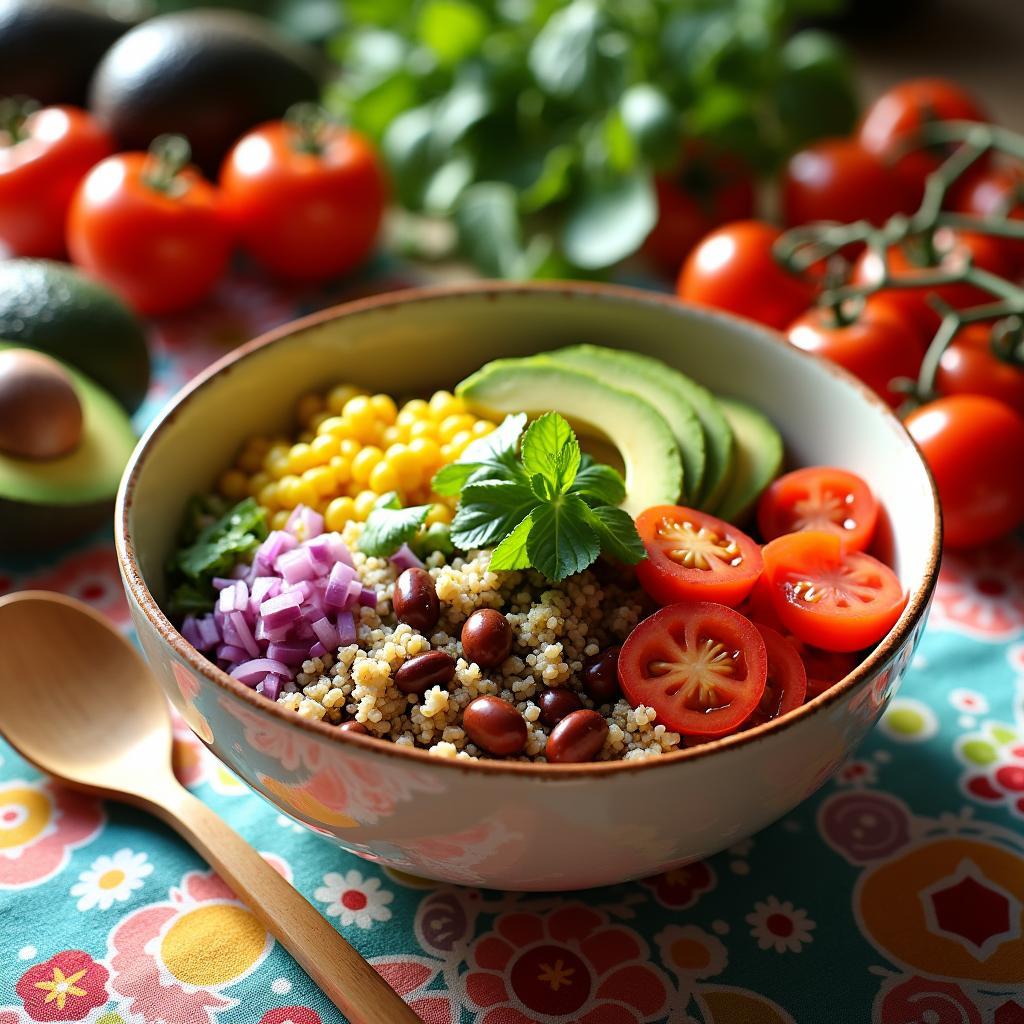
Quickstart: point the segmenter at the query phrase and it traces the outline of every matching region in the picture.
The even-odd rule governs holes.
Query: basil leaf
[[[529,568],[533,564],[530,557],[527,553],[527,544],[533,527],[532,514],[524,519],[493,551],[489,566],[493,571],[504,571]]]
[[[578,494],[589,502],[601,505],[618,506],[625,498],[625,486],[621,475],[608,465],[591,462],[587,465],[582,466],[568,492]]]
[[[657,216],[657,204],[650,172],[639,170],[624,176],[613,177],[585,184],[578,200],[569,206],[561,237],[561,243],[567,257],[582,268],[594,270],[610,266],[636,251],[654,226]]]
[[[577,495],[563,494],[557,496],[554,500],[535,509],[530,516],[532,525],[525,545],[530,563],[554,583],[585,569],[595,561],[600,551],[600,542],[597,532],[587,519],[588,507]]]
[[[556,412],[548,412],[533,422],[524,435],[522,445],[522,466],[532,479],[538,474],[550,485],[552,494],[564,493],[575,479],[581,460],[579,444],[569,423]]]
[[[436,493],[446,496],[458,494],[472,477],[479,479],[517,479],[519,466],[516,456],[517,445],[528,417],[524,413],[507,416],[495,430],[469,444],[458,461],[442,468],[433,478],[431,486]],[[477,477],[477,472],[482,469],[488,469],[487,473]]]
[[[605,506],[594,508],[587,508],[587,521],[598,535],[602,552],[619,561],[628,564],[635,564],[646,557],[646,550],[631,516],[622,509]]]
[[[463,550],[471,550],[495,543],[508,534],[527,516],[538,500],[529,488],[515,482],[494,480],[467,485],[462,492],[458,509],[452,523],[451,536],[454,543]]]
[[[401,509],[397,493],[390,492],[378,499],[367,520],[358,544],[359,550],[370,556],[387,557],[414,538],[421,528],[432,506],[428,504]]]

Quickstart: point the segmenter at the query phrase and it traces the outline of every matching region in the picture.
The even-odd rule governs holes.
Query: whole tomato
[[[935,379],[935,391],[941,395],[966,394],[986,395],[1003,402],[1024,417],[1024,367],[1001,358],[993,351],[991,328],[984,323],[964,325],[941,356]]]
[[[813,302],[815,291],[812,285],[800,277],[789,273],[773,256],[773,246],[781,233],[779,229],[762,221],[746,220],[725,225],[706,236],[690,254],[682,268],[677,283],[677,293],[684,301],[725,310],[782,330]]]
[[[749,167],[737,156],[712,151],[693,141],[686,145],[678,166],[672,173],[655,177],[658,214],[657,222],[644,243],[644,250],[665,274],[676,275],[686,256],[705,235],[722,224],[751,217],[755,207],[755,192],[753,175]]]
[[[892,175],[877,154],[867,151],[854,139],[837,138],[819,142],[795,153],[786,164],[781,181],[781,195],[783,218],[787,224],[795,225],[818,221],[832,221],[847,223],[864,219],[879,227],[894,213],[912,211],[915,200],[900,177]]]
[[[890,248],[888,255],[890,275],[911,281],[918,275],[936,271],[955,270],[969,259],[975,266],[1003,277],[1012,277],[1013,269],[1005,247],[999,239],[986,235],[940,229],[934,236],[935,261],[929,263],[913,242]],[[917,325],[925,342],[932,338],[942,318],[929,302],[929,296],[934,295],[955,309],[964,309],[996,300],[992,295],[970,284],[957,282],[928,288],[920,287],[887,288],[875,293],[904,314],[907,319]],[[870,284],[879,281],[882,270],[880,258],[873,251],[865,250],[854,266],[851,281],[856,284]]]
[[[886,91],[869,106],[862,119],[858,132],[859,144],[892,167],[908,188],[914,203],[920,201],[926,177],[939,166],[950,153],[946,146],[928,147],[914,146],[914,139],[927,123],[950,120],[985,121],[989,119],[981,105],[968,93],[953,82],[939,78],[920,78],[903,82]]]
[[[245,249],[274,275],[291,280],[320,281],[347,272],[363,262],[372,249],[382,220],[386,197],[385,180],[374,149],[364,137],[319,115],[306,112],[300,118],[266,123],[243,137],[226,157],[220,176],[225,208]]]
[[[1024,168],[1020,164],[1006,167],[1000,167],[968,179],[955,193],[955,207],[960,212],[985,217],[1004,217],[1015,220],[1024,220]],[[1024,240],[1000,239],[1017,274],[1024,272]]]
[[[0,241],[12,256],[59,258],[65,254],[65,222],[75,188],[92,166],[113,152],[112,139],[87,112],[70,106],[55,106],[32,111],[11,109],[0,132]]]
[[[942,507],[945,542],[951,548],[973,547],[995,539],[1017,526],[1024,518],[1024,474],[1017,471],[1024,446],[1024,419],[1003,403],[987,396],[953,395],[925,404],[909,415],[904,423],[932,471]]]
[[[188,166],[187,144],[177,136],[158,139],[149,153],[132,152],[115,155],[99,163],[82,182],[73,199],[68,224],[67,246],[73,261],[110,286],[141,314],[154,315],[177,311],[189,307],[207,295],[225,271],[231,253],[232,239],[229,224],[221,209],[218,192],[194,167]]]
[[[856,318],[847,323],[838,323],[832,310],[824,308],[811,309],[796,319],[786,331],[787,339],[795,347],[830,360],[855,375],[876,392],[894,409],[906,399],[905,393],[892,390],[889,385],[896,377],[915,378],[920,368],[922,353],[918,332],[899,313],[883,303],[873,303],[869,300]]]

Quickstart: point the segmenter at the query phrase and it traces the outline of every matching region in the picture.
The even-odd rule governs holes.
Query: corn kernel
[[[362,448],[356,456],[352,459],[351,468],[352,479],[358,483],[365,484],[368,480],[373,469],[382,459],[383,453],[378,447],[370,445]]]
[[[363,490],[354,498],[354,505],[357,519],[363,521],[367,518],[379,497],[379,495],[370,490]]]
[[[263,487],[256,496],[257,501],[260,505],[269,510],[276,510],[279,504],[279,485],[275,482],[270,482]]]
[[[309,425],[316,415],[323,410],[323,399],[319,395],[310,393],[302,396],[298,401],[296,405],[296,417],[302,425]]]
[[[262,466],[264,453],[252,447],[251,444],[247,444],[239,455],[236,461],[237,467],[241,470],[247,473],[253,473],[259,470]]]
[[[320,423],[317,428],[317,433],[321,436],[334,436],[340,439],[346,435],[348,427],[347,421],[342,417],[338,415],[331,415]]]
[[[339,439],[328,433],[327,435],[318,435],[309,446],[316,459],[316,464],[321,465],[328,463],[331,458],[339,453],[340,445]]]
[[[310,428],[318,432],[321,425],[327,420],[333,417],[332,415],[328,410],[324,409],[311,418],[309,424]]]
[[[422,399],[411,399],[403,405],[400,415],[404,414],[408,416],[410,423],[429,414],[430,408],[427,402]]]
[[[302,475],[302,480],[313,488],[315,494],[318,498],[324,496],[331,495],[336,491],[334,474],[330,468],[322,465],[305,471]]]
[[[380,461],[373,469],[368,480],[369,488],[379,494],[398,490],[401,485],[399,476],[391,466],[385,461]]]
[[[474,438],[485,436],[492,432],[496,429],[496,424],[491,421],[484,419],[474,421],[471,431]]]
[[[219,491],[226,498],[237,501],[248,495],[248,477],[238,469],[231,469],[224,473],[219,480]]]
[[[441,463],[441,450],[436,441],[430,438],[414,438],[408,445],[408,451],[414,455],[421,470],[430,471]]]
[[[405,439],[407,435],[407,431],[395,425],[392,425],[385,428],[381,437],[382,443],[389,445],[399,442]]]
[[[298,504],[313,506],[316,501],[318,496],[316,491],[311,482],[304,478],[300,478],[297,490],[298,494]]]
[[[460,452],[450,444],[443,444],[440,449],[442,463],[447,464],[456,461],[459,456]]]
[[[370,406],[377,420],[387,424],[392,424],[396,421],[397,409],[394,401],[388,394],[375,394],[369,400]]]
[[[269,474],[261,471],[251,475],[248,480],[248,493],[255,497],[265,486],[271,482],[271,478]]]
[[[413,424],[409,431],[409,436],[410,440],[423,437],[437,439],[437,426],[433,421],[425,419],[426,420],[420,420]]]
[[[331,531],[341,531],[347,523],[356,518],[356,510],[354,501],[349,497],[337,497],[327,505],[324,515],[326,528]]]
[[[267,451],[264,457],[264,465],[269,468],[269,463],[278,460],[286,458],[289,454],[291,445],[287,443],[274,443]]]
[[[288,509],[294,508],[301,501],[300,492],[302,482],[299,477],[293,474],[289,474],[279,479],[277,487],[277,499],[283,508]]]
[[[267,460],[265,460],[265,467],[270,476],[279,480],[289,473],[290,457],[286,454],[283,456],[276,456],[272,458],[268,455]]]
[[[443,442],[450,442],[456,434],[462,431],[467,431],[471,428],[474,421],[472,416],[463,414],[449,416],[440,422],[438,429],[439,439]]]
[[[347,402],[352,398],[360,394],[360,389],[348,384],[335,386],[327,395],[327,405],[331,413],[340,414]]]
[[[464,412],[465,408],[463,401],[447,391],[442,390],[435,393],[428,402],[431,414],[438,422],[449,416]]]
[[[310,444],[316,435],[312,431],[304,430],[298,434],[297,443]]]
[[[417,458],[404,444],[393,444],[385,451],[385,460],[399,478],[403,487],[414,485],[419,479],[421,475]]]
[[[291,513],[287,510],[280,510],[272,514],[271,521],[271,527],[275,530],[283,530]]]
[[[462,430],[453,436],[449,442],[452,448],[457,450],[460,456],[468,444],[472,442],[473,436],[469,430]]]
[[[452,520],[452,511],[448,506],[440,503],[434,503],[426,518],[426,523],[428,526],[436,524],[450,524]]]
[[[341,455],[337,455],[330,459],[329,466],[334,477],[335,482],[338,487],[342,487],[350,481],[351,477],[351,469],[350,460]]]
[[[294,444],[290,452],[288,462],[289,473],[299,475],[306,470],[312,468],[317,462],[309,443],[301,443]]]

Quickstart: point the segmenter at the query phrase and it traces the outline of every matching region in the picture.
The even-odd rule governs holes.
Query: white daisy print
[[[84,912],[97,907],[101,910],[108,910],[115,902],[122,902],[128,899],[131,893],[141,888],[146,877],[152,873],[153,865],[148,862],[147,854],[122,848],[111,856],[103,855],[96,859],[88,870],[79,875],[79,881],[72,886],[70,894],[78,898],[77,909]]]
[[[772,895],[763,902],[756,902],[752,913],[747,915],[745,919],[751,926],[750,934],[756,939],[761,949],[774,949],[776,953],[791,952],[800,952],[804,944],[814,941],[811,932],[816,926],[804,910],[795,908],[790,901],[781,902]]]
[[[342,926],[355,925],[364,929],[370,929],[374,922],[386,922],[393,916],[388,906],[393,900],[393,893],[380,888],[381,884],[378,878],[364,878],[357,870],[348,870],[344,876],[333,872],[326,874],[323,879],[323,885],[314,892],[315,899],[327,904],[326,914],[331,917],[338,917]]]

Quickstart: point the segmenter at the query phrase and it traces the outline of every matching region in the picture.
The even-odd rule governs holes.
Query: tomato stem
[[[327,132],[332,122],[329,114],[319,104],[311,102],[301,102],[290,107],[285,116],[285,122],[293,128],[294,136],[293,147],[299,152],[321,157],[326,147]]]
[[[189,165],[191,157],[190,145],[184,136],[173,134],[160,135],[151,143],[148,153],[149,158],[142,179],[147,186],[157,191],[171,195],[180,193],[182,187],[179,173]]]
[[[6,144],[15,145],[25,140],[28,136],[24,129],[25,123],[30,115],[40,109],[39,104],[32,99],[22,96],[0,98],[0,134],[7,135]]]

